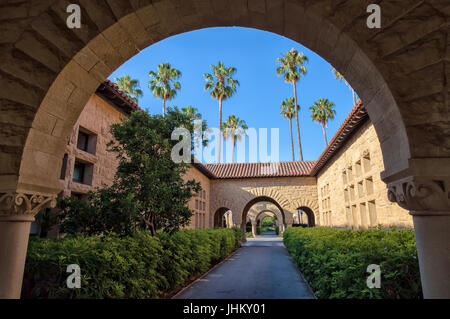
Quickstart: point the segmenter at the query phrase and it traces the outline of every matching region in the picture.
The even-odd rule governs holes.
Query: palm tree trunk
[[[221,149],[222,131],[222,98],[220,98],[219,101],[219,132],[218,139],[219,137],[218,144],[217,162],[218,163],[220,163],[221,155]]]
[[[293,137],[292,122],[292,118],[289,118],[290,132],[291,145],[292,153],[292,160],[295,161],[294,146]]]
[[[236,136],[233,136],[233,142],[232,157],[232,163],[234,163],[234,158],[236,143]]]
[[[326,133],[325,126],[322,122],[322,127],[325,141],[326,145],[327,147],[328,145],[328,143]]]
[[[163,117],[165,117],[165,109],[166,97],[164,97],[163,100]]]
[[[356,98],[354,89],[352,87],[353,100],[354,108],[356,105]]]
[[[297,93],[296,84],[297,83],[293,82],[294,92],[295,108],[296,120],[297,130],[298,142],[300,158],[300,161],[303,161],[302,149],[301,144],[300,132],[299,121],[297,98]]]

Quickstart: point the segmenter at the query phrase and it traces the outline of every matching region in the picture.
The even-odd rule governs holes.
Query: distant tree
[[[136,103],[138,103],[139,98],[143,96],[143,93],[140,87],[139,81],[136,79],[131,79],[129,75],[126,75],[119,78],[115,78],[114,83],[126,94]]]
[[[246,131],[248,128],[244,120],[240,120],[239,118],[234,115],[232,115],[227,118],[226,122],[224,122],[222,127],[224,128],[223,134],[225,139],[231,138],[233,142],[232,157],[232,161],[234,164],[234,157],[236,145],[236,141],[240,141],[242,137],[246,135]]]
[[[355,92],[353,88],[339,71],[338,71],[333,67],[332,66],[331,71],[335,77],[336,80],[337,78],[340,82],[344,81],[347,86],[351,89],[353,98],[353,105],[355,108],[356,104],[356,96]]]
[[[181,84],[177,81],[181,76],[181,72],[176,69],[171,67],[170,63],[163,63],[158,65],[158,69],[157,72],[151,71],[149,73],[150,80],[148,84],[149,88],[155,97],[163,99],[163,118],[166,113],[166,101],[172,99],[177,95],[177,91],[181,89]]]
[[[232,78],[232,76],[236,73],[237,69],[233,67],[225,67],[223,63],[219,61],[217,65],[212,65],[210,66],[213,71],[213,74],[205,73],[204,77],[207,82],[205,86],[205,91],[211,91],[210,95],[219,102],[219,135],[217,158],[217,163],[220,163],[221,155],[222,119],[222,102],[227,99],[232,97],[236,91],[239,84],[239,81]]]
[[[286,52],[286,54],[277,59],[276,62],[279,66],[276,70],[278,76],[284,75],[284,79],[286,83],[292,84],[294,92],[294,100],[296,120],[298,141],[299,150],[300,156],[300,160],[303,161],[303,157],[302,150],[300,134],[299,117],[299,112],[297,98],[297,88],[296,83],[300,80],[302,76],[306,75],[307,71],[305,64],[308,60],[308,58],[300,52],[299,52],[293,48],[291,50]]]
[[[295,102],[293,97],[290,97],[281,102],[281,110],[280,115],[282,115],[286,118],[289,119],[290,135],[291,144],[292,156],[292,160],[295,161],[294,147],[293,138],[292,123],[292,119],[295,115],[295,107],[294,109]],[[298,105],[297,108],[299,108]]]
[[[328,146],[328,142],[326,132],[326,128],[327,124],[330,119],[334,119],[336,112],[334,109],[335,104],[327,99],[318,99],[310,109],[312,112],[311,118],[312,116],[313,121],[320,123],[322,127],[326,146]]]

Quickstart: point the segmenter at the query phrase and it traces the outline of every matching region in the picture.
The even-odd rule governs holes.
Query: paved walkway
[[[265,233],[255,239],[251,238],[229,259],[218,266],[205,276],[174,297],[178,299],[248,299],[252,298],[259,299],[308,299],[315,298],[303,279],[284,246],[281,238],[272,233]]]

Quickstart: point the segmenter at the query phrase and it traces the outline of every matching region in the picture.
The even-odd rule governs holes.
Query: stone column
[[[2,192],[0,195],[0,299],[16,299],[20,298],[29,234],[31,222],[34,222],[34,216],[42,209],[46,207],[55,207],[56,203],[56,196],[39,194],[27,194],[15,192]]]
[[[251,221],[252,227],[252,237],[255,238],[256,236],[256,221]]]
[[[402,207],[409,210],[413,217],[419,262],[421,279],[424,298],[430,299],[439,298],[450,298],[450,178],[437,176],[428,177],[420,176],[407,177],[388,184],[388,197],[390,201],[396,202]]]

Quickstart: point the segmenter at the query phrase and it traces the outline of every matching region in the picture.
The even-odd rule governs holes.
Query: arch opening
[[[222,208],[217,209],[215,213],[214,214],[214,222],[213,224],[214,228],[229,228],[233,227],[233,218],[232,211],[229,209],[225,207],[220,207]]]
[[[293,226],[310,227],[314,227],[316,226],[315,215],[312,209],[308,207],[304,206],[303,206],[296,208],[296,213],[294,218],[294,222]]]
[[[245,206],[242,212],[242,220],[241,224],[242,236],[242,241],[246,242],[246,226],[248,219],[248,214],[250,210],[254,205],[259,203],[262,202],[267,202],[272,204],[276,206],[280,213],[281,220],[279,220],[279,224],[283,230],[286,226],[286,220],[284,211],[278,202],[272,198],[267,196],[259,196],[249,201]],[[257,214],[257,216],[258,216],[264,212],[262,211]]]

